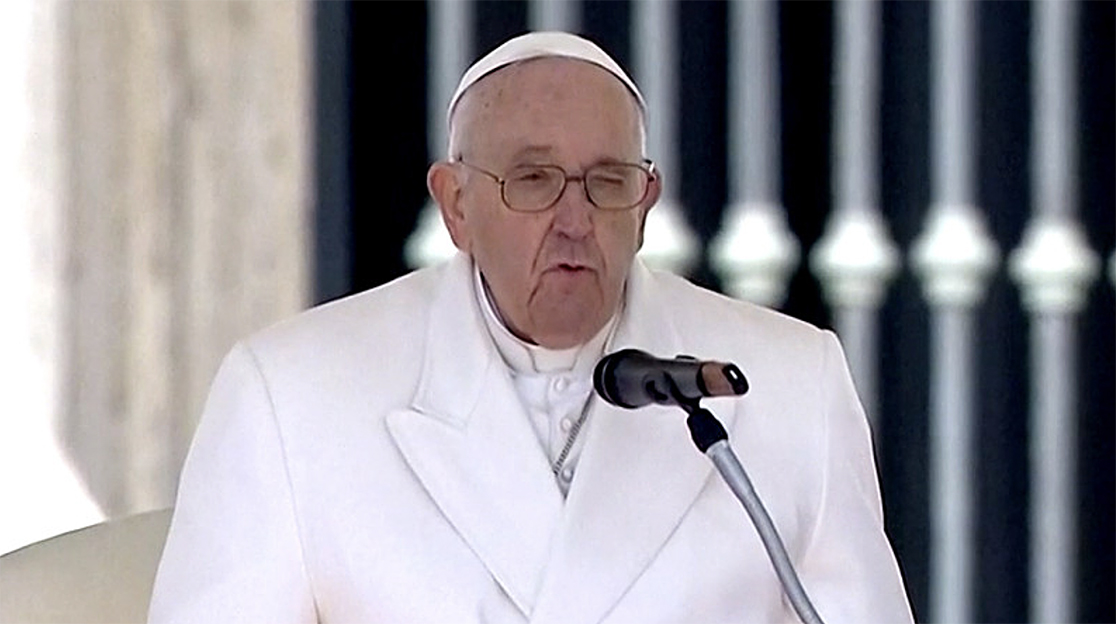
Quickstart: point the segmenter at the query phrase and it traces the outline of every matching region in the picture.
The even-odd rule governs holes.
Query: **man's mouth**
[[[592,270],[586,265],[574,263],[569,263],[561,262],[563,263],[558,263],[551,267],[551,271],[556,271],[564,274],[571,275]]]

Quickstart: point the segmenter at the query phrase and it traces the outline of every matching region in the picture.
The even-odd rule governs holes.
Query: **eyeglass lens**
[[[638,204],[646,194],[650,175],[642,167],[630,164],[601,164],[588,168],[582,176],[589,201],[599,208],[616,210],[630,208]],[[544,210],[557,201],[567,183],[567,175],[560,167],[549,165],[520,166],[509,172],[504,182],[505,201],[514,209],[528,211]]]

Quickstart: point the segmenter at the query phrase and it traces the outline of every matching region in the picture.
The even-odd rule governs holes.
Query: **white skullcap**
[[[601,67],[619,79],[636,98],[641,114],[645,114],[646,106],[639,89],[623,69],[604,51],[594,43],[579,36],[564,32],[553,31],[549,32],[533,32],[510,39],[474,63],[463,75],[447,109],[447,126],[459,100],[470,87],[487,75],[506,66],[525,60],[546,57],[561,57],[585,61]]]

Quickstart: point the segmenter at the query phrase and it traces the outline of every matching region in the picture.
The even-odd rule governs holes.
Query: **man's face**
[[[627,211],[602,211],[589,203],[582,183],[571,181],[555,205],[539,213],[515,213],[502,203],[498,182],[464,166],[438,162],[427,179],[456,245],[475,259],[507,326],[522,338],[550,348],[567,348],[586,341],[602,328],[616,310],[633,257],[641,244],[644,217],[659,195],[659,180],[654,178],[643,203]],[[639,112],[633,97],[615,77],[594,65],[574,60],[547,58],[519,63],[500,70],[478,82],[461,101],[455,114],[455,147],[461,160],[503,176],[517,165],[556,164],[575,177],[592,165],[607,162],[642,162]]]

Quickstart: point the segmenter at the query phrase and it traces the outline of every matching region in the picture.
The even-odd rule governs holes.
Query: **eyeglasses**
[[[559,200],[570,181],[582,181],[589,203],[602,210],[619,211],[630,209],[638,205],[646,198],[651,182],[655,175],[655,167],[653,161],[645,160],[643,164],[623,163],[603,163],[590,166],[580,176],[570,176],[562,167],[555,165],[522,165],[514,167],[503,177],[457,158],[454,162],[474,170],[490,178],[499,184],[502,202],[510,209],[519,212],[539,212],[547,210]]]

